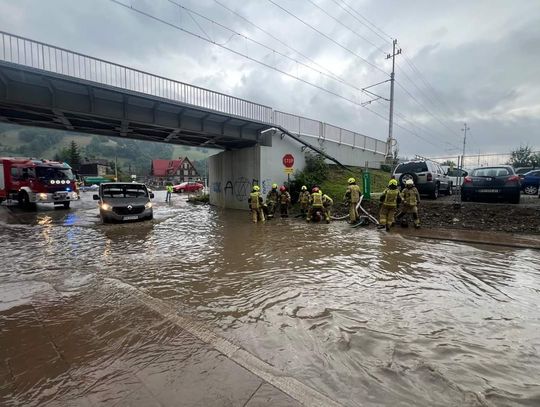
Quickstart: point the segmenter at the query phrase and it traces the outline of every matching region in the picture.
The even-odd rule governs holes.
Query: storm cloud
[[[384,140],[388,132],[388,102],[380,100],[365,106],[383,117],[381,118],[358,104],[370,100],[359,89],[388,79],[391,66],[385,55],[391,51],[391,37],[397,38],[404,53],[396,58],[396,125],[394,132],[402,155],[420,154],[435,156],[454,155],[459,152],[462,135],[460,129],[466,121],[471,128],[469,151],[476,153],[506,152],[521,144],[529,144],[540,150],[540,86],[538,79],[540,56],[540,3],[536,0],[491,0],[440,2],[421,0],[401,1],[381,0],[198,0],[117,0],[126,7],[109,0],[0,0],[0,26],[5,31],[261,103],[276,109],[317,119]],[[387,83],[369,89],[385,98],[389,97],[389,87]],[[286,73],[281,73],[228,51],[225,46]],[[356,102],[355,104],[298,80],[294,76]],[[271,34],[266,34],[234,13],[239,14]],[[163,21],[137,13],[136,9]]]

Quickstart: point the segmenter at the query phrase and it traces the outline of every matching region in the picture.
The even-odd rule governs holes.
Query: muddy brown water
[[[179,313],[192,316],[264,360],[346,406],[413,405],[417,406],[540,405],[540,251],[535,251],[410,238],[369,229],[351,229],[344,223],[309,225],[295,218],[251,225],[247,212],[220,210],[206,206],[192,206],[176,195],[172,205],[157,203],[154,222],[102,225],[89,195],[84,198],[68,211],[42,207],[36,214],[3,209],[0,216],[0,352],[4,362],[0,367],[0,405],[39,405],[56,393],[79,395],[80,388],[106,386],[103,376],[121,388],[131,386],[124,369],[112,369],[118,359],[134,367],[142,366],[148,358],[160,360],[167,349],[184,346],[185,359],[198,352],[195,345],[180,344],[174,327],[160,324],[142,304],[125,305],[121,312],[113,306],[123,294],[101,284],[104,278],[118,279],[176,307]],[[88,405],[113,405],[113,399],[88,399]],[[178,369],[178,361],[164,360],[161,369]],[[62,369],[50,361],[48,354],[61,354]],[[35,378],[27,379],[38,362],[45,366]],[[39,334],[51,338],[52,348],[43,347]],[[27,360],[31,348],[43,361]],[[132,348],[145,350],[133,355]]]

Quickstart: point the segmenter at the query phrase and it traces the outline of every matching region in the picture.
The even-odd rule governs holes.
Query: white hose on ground
[[[363,199],[363,195],[361,195],[358,203],[356,207],[356,209],[357,213],[359,209],[366,215],[371,222],[377,225],[379,224],[379,223],[376,218],[375,218],[366,211],[361,205]],[[331,216],[333,220],[343,220],[349,217],[348,213],[347,215],[342,216],[338,217]]]

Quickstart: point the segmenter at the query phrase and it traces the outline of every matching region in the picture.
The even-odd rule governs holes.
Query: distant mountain
[[[77,145],[82,159],[104,159],[113,162],[116,156],[120,167],[131,172],[132,174],[145,175],[149,173],[152,159],[170,159],[187,156],[193,162],[201,174],[207,157],[218,151],[203,148],[184,146],[179,146],[163,143],[151,142],[112,137],[75,133],[50,129],[27,127],[0,123],[0,156],[23,156],[50,159],[57,157],[62,157],[62,152],[69,148],[73,140]]]

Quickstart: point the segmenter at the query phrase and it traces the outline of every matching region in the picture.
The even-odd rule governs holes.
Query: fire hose
[[[361,205],[363,199],[363,195],[361,195],[360,198],[359,202],[357,204],[356,209],[357,213],[359,209],[364,213],[368,220],[375,224],[376,225],[380,224],[379,223],[376,218],[375,218],[366,211]],[[348,214],[343,216],[337,217],[332,216],[332,220],[343,220],[350,216]]]

